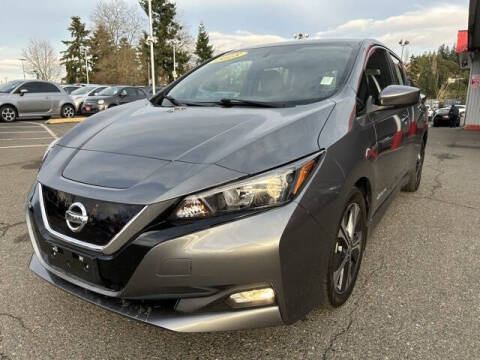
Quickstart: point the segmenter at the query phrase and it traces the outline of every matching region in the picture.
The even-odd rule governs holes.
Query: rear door
[[[379,203],[383,202],[387,196],[395,187],[403,176],[405,171],[402,139],[404,134],[408,131],[409,121],[409,114],[407,108],[380,108],[369,114],[370,118],[373,122],[376,130],[377,142],[375,161],[377,162],[378,175],[377,184],[377,199]],[[378,47],[370,55],[365,70],[365,75],[371,100],[374,104],[379,105],[378,97],[381,91],[388,86],[397,83],[393,76],[389,57],[385,49]]]
[[[42,82],[32,81],[33,82],[28,82],[23,85],[16,91],[18,98],[17,104],[18,106],[18,110],[20,115],[30,115],[45,114],[49,112],[51,108],[51,101],[48,93],[43,92]],[[21,90],[27,90],[27,92],[22,95],[20,95]]]

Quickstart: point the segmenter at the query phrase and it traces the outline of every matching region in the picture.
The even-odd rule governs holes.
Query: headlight
[[[105,101],[103,99],[100,99],[100,101],[99,99],[97,103],[100,105],[103,105]]]
[[[301,188],[312,171],[318,158],[309,157],[308,159],[292,165],[287,166],[235,183],[186,197],[181,203],[174,213],[174,217],[180,219],[185,219],[202,218],[235,212],[261,209],[279,206],[291,201]]]
[[[55,145],[58,141],[60,139],[56,139],[50,143],[47,148],[43,156],[42,161],[43,162],[45,160],[48,155],[48,154],[50,151]]]

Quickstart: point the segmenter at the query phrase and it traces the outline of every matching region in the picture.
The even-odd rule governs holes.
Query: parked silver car
[[[70,95],[74,103],[75,108],[76,112],[80,112],[80,111],[85,100],[90,96],[94,96],[98,95],[99,92],[107,88],[108,86],[97,85],[91,84],[93,85],[88,85],[77,89],[73,91]]]
[[[18,118],[27,117],[36,117],[49,118],[53,116],[72,117],[75,115],[75,109],[71,97],[59,86],[51,82],[38,80],[30,81],[12,81],[0,86],[0,119],[7,122],[12,122]]]

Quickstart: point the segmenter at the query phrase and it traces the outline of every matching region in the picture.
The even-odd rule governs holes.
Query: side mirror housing
[[[420,98],[420,89],[413,87],[401,85],[391,85],[383,89],[379,95],[379,104],[382,106],[407,106],[417,104]]]
[[[127,96],[127,91],[126,90],[122,90],[119,95],[121,96],[119,97],[123,97]]]
[[[24,96],[27,92],[28,94],[28,90],[26,89],[22,89],[19,91],[19,95],[22,96]]]

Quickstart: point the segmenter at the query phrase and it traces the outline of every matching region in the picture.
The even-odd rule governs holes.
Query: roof
[[[322,39],[294,40],[281,42],[262,44],[254,46],[251,46],[239,49],[235,49],[235,51],[252,49],[268,47],[272,47],[289,45],[314,44],[343,44],[352,46],[356,46],[362,43],[375,44],[384,46],[382,43],[373,39],[336,39],[333,38],[329,39]]]
[[[475,50],[480,50],[480,0],[470,0],[469,8],[468,31],[468,47],[470,51]]]

